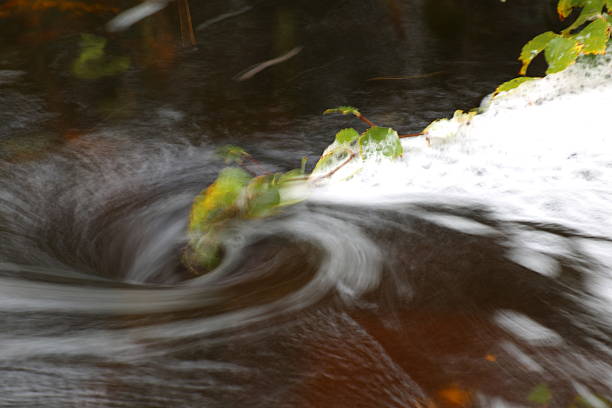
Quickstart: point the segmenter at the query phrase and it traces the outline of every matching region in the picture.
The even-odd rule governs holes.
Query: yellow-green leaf
[[[549,66],[545,73],[548,74],[555,73],[563,70],[575,62],[580,52],[580,47],[578,43],[575,39],[559,37],[550,41],[545,50],[545,54],[546,60]]]
[[[206,190],[196,197],[192,206],[189,224],[189,233],[201,233],[207,231],[213,223],[220,221],[233,215],[235,203],[241,192],[250,180],[250,175],[243,170],[238,168],[230,167],[222,170],[216,181],[209,186]]]
[[[333,113],[339,113],[343,115],[352,114],[358,117],[361,116],[361,115],[358,109],[354,107],[348,106],[341,106],[334,108],[325,110],[323,113],[325,115]]]
[[[526,82],[534,80],[540,78],[534,77],[518,77],[511,80],[505,82],[498,86],[495,91],[494,94],[499,94],[497,93],[508,91],[517,87],[523,83]]]
[[[335,139],[337,143],[342,144],[350,144],[357,140],[358,139],[360,135],[359,134],[355,129],[351,128],[346,128],[348,129],[343,129],[336,134],[336,138]]]
[[[217,154],[222,158],[223,158],[225,163],[237,163],[241,162],[244,157],[249,155],[243,148],[237,146],[231,145],[226,145],[217,149]]]
[[[552,399],[552,392],[546,384],[540,384],[534,387],[528,396],[529,401],[540,405],[544,405],[549,403]]]
[[[107,41],[104,37],[101,37],[90,34],[82,34],[80,44],[81,52],[72,65],[72,72],[77,77],[83,79],[91,80],[119,74],[129,69],[130,65],[130,57],[109,56],[105,54],[105,49]]]
[[[549,31],[538,35],[523,46],[519,59],[522,63],[522,66],[520,70],[520,75],[525,75],[527,68],[531,62],[539,53],[543,51],[552,40],[558,37],[558,35],[551,31]]]
[[[574,22],[568,27],[561,32],[565,34],[569,33],[578,28],[588,21],[590,21],[600,16],[603,10],[606,0],[585,0],[582,11]]]
[[[276,209],[280,202],[280,196],[278,184],[274,182],[275,175],[266,175],[253,178],[249,183],[246,189],[246,207],[243,214],[245,218],[260,218],[272,214]]]
[[[582,53],[585,54],[605,54],[607,43],[610,36],[610,27],[605,18],[599,18],[586,26],[581,32],[576,35],[576,40],[583,44]]]
[[[400,157],[403,153],[403,149],[397,133],[396,131],[390,128],[378,127],[372,127],[367,130],[359,139],[360,153],[361,157],[365,159],[374,154],[381,154],[384,156],[391,158],[395,158]]]
[[[583,6],[586,0],[560,0],[557,7],[557,11],[561,20],[562,20],[569,16],[574,8]]]

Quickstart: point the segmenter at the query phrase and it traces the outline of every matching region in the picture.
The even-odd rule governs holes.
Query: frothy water
[[[450,406],[459,399],[464,406],[511,407],[530,406],[529,397],[537,385],[549,388],[553,406],[566,407],[580,397],[604,408],[612,386],[611,311],[612,220],[612,158],[605,114],[612,96],[609,82],[575,87],[580,66],[494,99],[485,112],[450,135],[432,135],[432,146],[406,141],[407,154],[399,165],[370,164],[351,179],[327,183],[310,199],[277,216],[236,226],[226,246],[226,258],[217,270],[197,278],[179,264],[191,199],[212,180],[221,165],[209,145],[194,145],[175,136],[170,142],[127,138],[119,128],[95,132],[35,160],[18,163],[0,162],[0,314],[4,329],[0,337],[1,405],[22,407],[113,406],[299,407],[422,406],[433,400],[439,407]],[[610,59],[595,69],[597,78],[610,73]],[[567,82],[571,89],[558,91]]]

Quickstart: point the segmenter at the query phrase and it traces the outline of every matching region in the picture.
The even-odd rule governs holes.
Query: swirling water
[[[508,181],[508,173],[483,175],[473,184],[484,189],[458,195],[451,175],[463,172],[466,187],[482,162],[458,166],[455,159],[470,160],[475,142],[433,151],[433,178],[397,185],[392,199],[383,195],[362,200],[364,184],[342,187],[287,209],[277,216],[236,226],[222,266],[207,275],[195,277],[179,264],[191,199],[214,178],[222,164],[213,152],[219,143],[236,142],[258,155],[268,170],[286,169],[303,156],[316,157],[329,141],[338,121],[323,125],[313,112],[322,95],[308,87],[325,79],[312,73],[340,64],[330,75],[341,83],[347,72],[355,72],[360,84],[379,70],[347,71],[356,62],[349,50],[339,59],[325,61],[297,73],[290,70],[274,88],[274,104],[261,94],[271,83],[228,85],[228,90],[201,96],[204,106],[191,106],[196,98],[172,95],[173,82],[161,91],[140,88],[150,70],[126,74],[118,116],[107,119],[108,108],[86,109],[89,99],[105,99],[108,82],[99,82],[90,89],[63,79],[66,96],[47,96],[20,65],[0,72],[4,112],[0,161],[0,407],[417,407],[513,407],[534,406],[534,390],[548,389],[551,407],[565,407],[577,402],[606,408],[612,386],[610,301],[610,234],[606,200],[583,202],[572,193],[598,200],[606,195],[605,183],[596,182],[579,189],[521,190],[537,173]],[[458,59],[448,65],[460,73],[448,80],[426,79],[421,84],[345,92],[344,85],[333,84],[330,99],[344,97],[367,103],[377,121],[391,123],[411,117],[417,129],[469,97],[473,104],[500,80],[483,72],[472,74]],[[577,217],[551,217],[527,207],[529,218],[485,195],[504,179],[513,184],[504,197],[555,207],[559,196],[581,203]],[[180,87],[202,90],[217,74],[196,56],[184,55],[172,73],[184,81]],[[433,65],[426,51],[391,42],[411,57],[390,66]],[[400,179],[408,179],[429,166],[427,154],[408,162]],[[311,11],[309,30],[319,30],[346,6],[337,6],[322,17]],[[585,177],[601,181],[608,168],[601,166],[575,168]],[[257,99],[254,105],[230,106],[238,94]],[[52,110],[58,99],[70,106],[67,113]],[[241,35],[253,29],[254,19],[239,27]],[[285,95],[298,90],[306,102]],[[505,153],[500,147],[493,160],[503,160]],[[374,195],[377,182],[365,179]],[[390,45],[373,36],[372,45]],[[57,128],[67,140],[56,142]],[[317,46],[307,42],[303,53]],[[193,74],[200,68],[205,78]]]

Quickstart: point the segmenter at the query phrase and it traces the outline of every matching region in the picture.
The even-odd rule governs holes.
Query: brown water
[[[348,126],[346,118],[320,118],[323,109],[341,104],[357,105],[372,119],[405,133],[418,131],[432,120],[477,105],[497,84],[516,75],[516,53],[528,38],[549,28],[554,20],[548,5],[515,0],[506,3],[477,1],[222,1],[190,2],[195,27],[223,14],[242,9],[243,13],[197,30],[197,47],[183,47],[175,4],[119,33],[108,34],[103,27],[118,12],[135,4],[125,1],[4,3],[0,5],[0,317],[0,407],[536,407],[609,407],[611,376],[609,305],[588,289],[594,271],[610,267],[583,254],[578,240],[592,239],[561,225],[499,221],[485,206],[393,203],[375,208],[302,203],[279,216],[238,227],[222,268],[202,277],[192,278],[178,262],[191,199],[215,177],[223,163],[213,154],[219,145],[238,144],[253,154],[271,171],[294,168],[304,155],[315,160],[339,128]],[[554,258],[562,272],[547,277],[509,259],[506,255],[514,230],[547,232],[567,244]],[[74,67],[83,55],[82,33],[106,39],[105,56],[85,72]],[[494,234],[479,235],[447,228],[430,221],[433,214],[451,216],[486,224]],[[235,79],[254,65],[296,48],[303,47],[299,54],[244,81]],[[117,71],[101,77],[98,65]]]

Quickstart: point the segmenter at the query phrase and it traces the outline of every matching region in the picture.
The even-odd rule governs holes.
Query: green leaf
[[[346,128],[348,129],[343,129],[336,134],[336,138],[335,139],[337,143],[342,144],[348,145],[352,143],[358,139],[360,135],[359,134],[354,128]]]
[[[545,73],[548,74],[559,72],[563,70],[575,62],[580,52],[580,48],[578,43],[575,39],[559,37],[550,41],[545,50],[545,56],[549,66]]]
[[[339,145],[327,150],[320,158],[316,164],[312,172],[313,175],[318,174],[325,173],[333,170],[340,165],[352,154],[352,150],[348,147],[344,145]]]
[[[250,175],[240,168],[230,167],[222,170],[216,180],[203,192],[196,197],[192,206],[188,228],[190,233],[204,233],[215,223],[224,220],[233,216],[237,210],[236,207],[236,202],[242,190],[250,180]]]
[[[182,254],[182,260],[187,267],[195,274],[201,274],[202,272],[209,271],[217,267],[221,261],[223,252],[219,232],[214,229],[210,229],[206,234],[198,236],[196,239],[191,240],[189,245]]]
[[[72,73],[78,78],[91,80],[103,77],[116,75],[129,69],[130,65],[130,57],[125,57],[111,56],[105,55],[105,49],[107,41],[105,38],[89,34],[82,34],[80,44],[80,54],[75,60],[72,65]]]
[[[523,46],[519,59],[522,63],[522,66],[519,72],[521,75],[525,75],[528,67],[531,62],[539,53],[543,51],[552,40],[558,37],[558,34],[553,33],[552,30],[538,35]]]
[[[557,11],[561,20],[562,20],[569,16],[574,8],[579,7],[583,7],[586,0],[560,0],[557,7]]]
[[[253,178],[248,185],[246,189],[246,207],[243,215],[247,218],[260,218],[272,214],[280,203],[280,196],[278,184],[274,182],[275,175],[265,175]]]
[[[303,180],[305,178],[304,173],[301,169],[294,169],[282,174],[278,177],[277,182],[278,185],[282,185],[284,183],[291,182],[299,180]]]
[[[343,115],[352,114],[360,118],[361,114],[357,108],[349,106],[340,106],[335,108],[325,110],[323,113],[325,115],[333,113],[339,113]]]
[[[498,86],[493,94],[497,94],[501,92],[505,92],[515,88],[522,84],[523,83],[531,81],[540,78],[534,77],[518,77],[511,80],[505,82]]]
[[[241,162],[243,157],[248,156],[248,153],[242,148],[237,146],[231,145],[226,145],[217,149],[217,154],[224,159],[225,164],[233,163],[237,163]]]
[[[608,39],[610,35],[610,27],[605,18],[599,18],[587,26],[579,33],[575,37],[577,41],[583,44],[582,53],[585,54],[605,54]]]
[[[540,384],[535,387],[531,391],[527,398],[531,402],[542,405],[548,404],[552,399],[552,393],[546,384]]]
[[[583,5],[583,9],[575,21],[568,27],[561,32],[566,34],[581,26],[588,21],[592,20],[600,16],[603,10],[604,5],[607,0],[585,0]]]
[[[612,0],[607,0],[606,5],[606,6],[608,13],[612,13]]]
[[[360,155],[364,160],[374,154],[381,154],[386,157],[393,158],[399,158],[403,153],[403,149],[400,140],[396,131],[390,128],[378,127],[372,127],[362,134],[362,135],[359,139]]]

